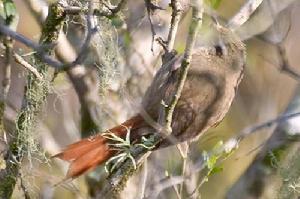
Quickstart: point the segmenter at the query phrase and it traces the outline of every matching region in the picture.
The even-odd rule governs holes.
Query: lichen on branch
[[[26,153],[30,156],[33,151],[38,153],[38,148],[35,144],[32,136],[35,129],[37,119],[44,103],[49,92],[50,79],[51,75],[48,71],[48,66],[40,60],[38,55],[33,58],[33,64],[37,69],[39,73],[43,76],[42,80],[30,73],[28,75],[24,93],[22,107],[16,119],[16,131],[10,136],[12,137],[9,144],[9,149],[6,161],[6,169],[1,171],[0,172],[0,198],[10,198],[13,192],[19,173],[21,161]],[[49,5],[49,13],[45,23],[42,29],[42,34],[40,40],[40,45],[50,45],[56,42],[64,21],[65,19],[65,14],[62,6],[59,2]],[[44,53],[51,54],[53,48],[44,49]]]

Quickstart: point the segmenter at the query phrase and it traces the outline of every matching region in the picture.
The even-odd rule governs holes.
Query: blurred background
[[[290,166],[294,164],[299,145],[295,139],[300,131],[300,122],[297,117],[258,131],[246,137],[235,151],[221,163],[222,171],[209,176],[207,180],[195,194],[191,195],[203,178],[203,174],[192,169],[199,162],[203,150],[209,151],[220,141],[225,141],[239,134],[245,127],[251,127],[274,118],[287,112],[296,112],[300,110],[298,99],[300,95],[299,79],[300,49],[300,2],[289,0],[278,2],[264,0],[262,4],[242,27],[237,28],[236,33],[244,40],[247,50],[247,63],[244,76],[230,111],[219,126],[210,130],[198,141],[191,144],[187,160],[183,159],[177,149],[173,147],[153,152],[146,162],[130,180],[120,198],[141,198],[142,191],[150,198],[178,198],[177,192],[181,183],[167,182],[175,185],[166,184],[161,180],[181,176],[183,164],[185,161],[187,178],[183,183],[183,198],[277,198],[297,198],[300,192],[299,170],[292,173]],[[160,65],[161,46],[152,41],[152,34],[144,1],[129,0],[123,10],[112,19],[98,18],[100,30],[93,39],[88,58],[83,64],[56,76],[51,85],[47,101],[40,113],[37,127],[32,135],[40,147],[40,152],[44,151],[45,155],[32,156],[30,162],[25,158],[21,173],[23,183],[19,179],[12,198],[24,198],[23,185],[33,198],[86,198],[95,197],[101,188],[106,175],[102,167],[78,179],[54,186],[64,178],[68,164],[56,159],[48,159],[51,155],[55,154],[67,145],[84,137],[104,130],[122,122],[136,113],[144,93]],[[39,41],[41,25],[47,14],[47,6],[51,1],[35,0],[15,0],[19,17],[18,32],[35,41]],[[60,36],[58,44],[55,50],[57,58],[63,61],[70,61],[77,54],[84,37],[84,25],[80,21],[83,16],[69,16],[64,28],[64,36]],[[14,129],[14,121],[21,107],[27,71],[15,62],[12,67],[11,84],[8,97],[8,105],[5,111],[5,124],[8,132]],[[225,24],[247,2],[242,0],[222,0],[215,10],[207,5],[201,34],[209,29],[210,14],[215,16],[221,24]],[[163,38],[167,37],[171,14],[170,1],[162,0],[156,3],[166,10],[156,10],[151,17],[156,35]],[[181,3],[184,10],[175,44],[176,50],[183,52],[185,45],[185,39],[190,19],[189,2],[182,0]],[[14,50],[23,55],[32,51],[16,41]],[[83,6],[85,1],[68,0],[69,5]],[[112,4],[119,3],[112,0]],[[4,78],[1,72],[0,78]]]

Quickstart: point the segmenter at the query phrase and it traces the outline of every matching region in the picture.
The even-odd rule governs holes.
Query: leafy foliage
[[[223,167],[218,164],[223,158],[223,160],[225,159],[231,155],[234,149],[235,148],[230,148],[228,151],[226,145],[224,144],[222,140],[216,143],[216,144],[210,152],[204,151],[203,150],[202,155],[205,161],[206,166],[208,170],[207,174],[205,177],[205,181],[207,181],[209,176],[220,172],[223,171]]]

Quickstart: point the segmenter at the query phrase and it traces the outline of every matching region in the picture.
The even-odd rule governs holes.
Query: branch
[[[152,35],[151,50],[152,52],[153,50],[153,46],[156,33],[154,28],[151,16],[155,10],[163,10],[162,8],[158,6],[153,3],[152,4],[152,0],[144,0],[147,12],[147,16],[149,21]]]
[[[270,186],[269,179],[273,179],[272,176],[278,171],[279,167],[273,164],[279,164],[277,163],[286,157],[279,155],[289,153],[293,146],[298,146],[299,143],[293,141],[297,141],[299,137],[299,133],[298,120],[289,120],[300,115],[297,113],[288,114],[292,111],[300,111],[300,88],[298,84],[298,87],[293,98],[290,102],[285,112],[285,116],[278,117],[278,119],[272,121],[280,121],[272,134],[268,139],[260,151],[256,156],[251,164],[245,172],[239,178],[235,184],[230,189],[227,194],[228,198],[234,198],[234,196],[240,194],[242,190],[246,195],[244,196],[255,195],[260,198],[262,192],[268,188],[264,186]],[[284,178],[289,180],[283,183],[285,184],[291,180],[289,178]],[[274,154],[275,158],[271,158],[270,154]],[[298,168],[291,168],[292,169],[300,169]],[[292,146],[291,143],[294,143]]]
[[[159,180],[159,181],[154,183],[150,185],[150,188],[148,196],[144,199],[147,199],[158,198],[159,194],[164,190],[168,188],[179,184],[185,181],[183,176],[168,176],[164,178]]]
[[[2,81],[3,91],[3,98],[4,102],[6,101],[8,93],[10,88],[11,80],[11,71],[12,53],[13,42],[12,39],[9,37],[5,37],[3,42],[5,47],[5,59],[4,63],[3,72],[4,76]]]
[[[16,129],[9,143],[9,149],[6,155],[6,169],[0,171],[0,198],[10,198],[13,192],[19,173],[20,166],[25,153],[29,154],[37,148],[32,149],[32,143],[29,144],[32,132],[34,132],[37,118],[48,93],[48,84],[47,80],[41,81],[29,72],[23,100],[23,104],[16,121]],[[46,21],[43,27],[40,43],[42,45],[53,43],[57,40],[60,31],[65,17],[60,2],[49,5],[49,13]],[[36,55],[35,60],[39,73],[45,77],[48,75],[47,72],[48,67]],[[2,24],[0,30],[8,30],[3,27]],[[51,53],[51,48],[46,52]]]
[[[189,32],[186,44],[185,52],[183,58],[180,68],[180,73],[175,88],[176,90],[174,94],[171,99],[170,103],[165,107],[164,108],[164,113],[161,118],[160,116],[159,122],[169,134],[172,132],[171,124],[172,122],[173,113],[176,105],[180,97],[187,75],[189,69],[192,56],[192,52],[195,42],[198,30],[202,22],[202,13],[203,15],[202,1],[196,1],[196,0],[191,3],[193,3],[192,8],[192,19],[191,23],[189,27]],[[165,99],[164,99],[165,104],[169,100]],[[169,135],[164,135],[167,136]]]
[[[236,137],[234,137],[230,139],[226,142],[224,144],[223,151],[227,150],[230,151],[238,147],[239,143],[248,136],[262,129],[271,127],[273,125],[280,125],[280,123],[285,122],[296,117],[300,117],[300,112],[295,112],[297,113],[291,113],[280,115],[279,116],[275,118],[259,124],[248,127],[239,132]],[[157,196],[160,192],[174,185],[180,184],[191,177],[190,175],[186,175],[184,176],[174,176],[171,178],[167,176],[159,180],[160,182],[164,182],[164,184],[169,186],[164,186],[162,188],[158,181],[148,186],[152,188],[150,188],[148,196],[149,194]],[[193,175],[204,170],[206,166],[206,162],[203,159],[203,157],[200,157],[192,166],[192,171],[194,172],[190,173]],[[284,142],[282,139],[279,141]],[[173,179],[179,179],[175,181]],[[254,172],[250,172],[251,174]],[[267,151],[269,150],[264,150]]]
[[[169,30],[168,38],[167,43],[167,48],[168,52],[171,52],[173,50],[176,36],[179,22],[180,20],[182,9],[179,1],[177,0],[171,0],[170,7],[171,5],[172,11],[172,15],[171,22]]]
[[[28,70],[35,75],[35,77],[39,79],[41,82],[43,79],[43,78],[41,74],[39,73],[37,69],[30,64],[21,56],[16,53],[14,53],[13,56],[16,62],[18,63],[26,69]]]
[[[100,17],[102,16],[110,18],[114,17],[125,5],[127,2],[127,0],[121,0],[117,5],[112,7],[106,6],[107,10],[103,11],[104,10],[94,9],[93,9],[91,14],[95,16],[99,16]],[[71,15],[85,14],[89,14],[89,10],[88,8],[84,8],[75,6],[69,6],[64,8],[66,13],[66,14]]]
[[[228,27],[232,29],[235,29],[239,27],[245,23],[250,17],[250,16],[259,6],[263,1],[264,0],[248,0],[248,1],[240,10],[235,16],[231,18],[228,24]]]
[[[84,64],[75,64],[74,67],[70,67],[65,70],[69,78],[73,85],[80,102],[81,106],[81,127],[82,137],[86,137],[90,133],[99,130],[98,121],[99,105],[100,99],[99,94],[99,90],[91,79],[95,79],[95,73],[90,73],[88,68]],[[61,31],[55,50],[58,60],[64,63],[71,63],[83,55],[79,55],[88,53],[88,50],[80,50],[81,53],[77,54],[71,43],[68,40],[65,34]],[[42,8],[37,2],[36,0],[26,0],[29,10],[34,14],[36,21],[40,24],[44,24],[44,17],[43,17],[45,13],[41,12]],[[86,40],[86,42],[83,42],[82,46],[83,46],[90,42]],[[89,34],[87,29],[86,35]]]
[[[49,43],[47,42],[43,42],[41,43],[46,43],[47,45],[47,46],[37,44],[31,40],[20,34],[12,30],[11,30],[6,26],[2,24],[0,24],[0,31],[1,33],[10,37],[20,42],[36,51],[37,56],[44,62],[58,70],[65,70],[69,68],[71,68],[77,65],[82,63],[85,60],[86,56],[87,49],[89,45],[93,35],[98,31],[97,27],[92,27],[91,22],[91,15],[87,15],[87,21],[88,27],[86,36],[83,43],[81,52],[78,55],[75,60],[70,63],[64,64],[54,59],[45,52],[45,48],[48,46],[49,50]],[[63,14],[65,14],[64,10],[62,10]]]
[[[10,37],[6,36],[5,36],[3,40],[3,43],[5,47],[5,53],[3,71],[3,78],[2,83],[3,91],[2,96],[0,99],[0,138],[3,138],[3,140],[6,140],[6,130],[4,126],[5,111],[8,100],[7,99],[11,83],[11,67],[12,57],[13,41]],[[0,151],[0,164],[5,161],[4,160],[2,157],[2,153],[5,153],[2,151]],[[0,196],[2,195],[0,190]],[[1,172],[1,168],[0,170]],[[1,186],[0,188],[1,190]]]
[[[292,77],[298,81],[300,81],[300,74],[292,69],[289,63],[286,53],[286,51],[283,46],[279,44],[277,47],[278,49],[281,60],[280,69],[284,72],[288,74]]]
[[[22,43],[28,47],[36,51],[38,57],[44,62],[56,68],[61,69],[64,65],[60,62],[56,60],[55,61],[52,57],[45,53],[45,49],[44,45],[40,45],[27,38],[21,34],[18,33],[10,29],[6,26],[2,24],[0,24],[0,33],[1,33],[10,37],[13,39]],[[49,43],[46,44],[49,45]]]
[[[64,66],[65,69],[70,68],[74,66],[82,64],[85,59],[88,52],[88,48],[92,39],[93,35],[98,31],[98,28],[93,25],[95,23],[92,23],[93,19],[92,12],[92,4],[93,3],[89,2],[89,7],[88,9],[89,13],[87,13],[86,20],[87,26],[86,30],[86,34],[85,39],[83,43],[80,51],[76,59],[71,63]]]

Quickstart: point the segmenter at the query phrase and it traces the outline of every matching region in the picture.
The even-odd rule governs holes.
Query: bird
[[[165,138],[152,150],[156,150],[186,141],[193,141],[198,139],[204,132],[220,123],[228,111],[236,94],[236,92],[244,73],[246,50],[245,46],[238,36],[228,28],[219,25],[215,27],[216,33],[212,40],[206,45],[197,46],[193,50],[189,70],[179,99],[174,109],[170,137],[171,139]],[[116,155],[117,154],[105,133],[110,133],[125,140],[129,130],[131,142],[139,142],[142,137],[155,132],[155,128],[150,123],[145,116],[145,112],[153,121],[158,121],[163,100],[164,104],[168,104],[176,89],[176,83],[180,74],[180,68],[183,56],[174,56],[174,58],[161,66],[154,77],[152,82],[146,91],[142,101],[142,110],[134,116],[117,126],[106,131],[84,139],[69,145],[61,152],[53,156],[54,157],[70,162],[69,168],[66,175],[67,179],[73,179],[85,173],[94,169]]]

